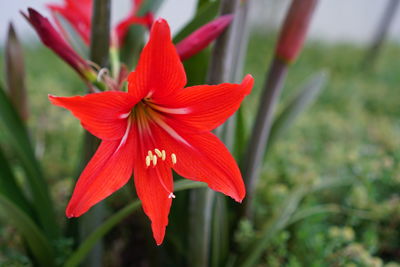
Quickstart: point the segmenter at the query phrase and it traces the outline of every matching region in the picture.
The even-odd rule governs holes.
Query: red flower
[[[65,0],[62,6],[58,5],[50,4],[46,6],[52,11],[55,20],[58,25],[59,29],[63,31],[63,27],[62,27],[60,22],[55,14],[58,13],[62,15],[71,25],[77,32],[81,37],[86,44],[90,43],[91,18],[92,16],[92,0]]]
[[[111,91],[86,95],[87,96],[61,97],[49,96],[52,103],[70,110],[80,120],[83,127],[103,141],[79,178],[66,211],[68,217],[79,217],[94,205],[126,184],[133,173],[137,193],[142,202],[143,209],[152,222],[153,236],[159,246],[163,241],[173,196],[173,182],[171,169],[186,178],[207,183],[210,188],[223,193],[240,202],[245,197],[245,189],[238,166],[229,152],[223,144],[211,131],[222,123],[238,109],[243,98],[250,93],[254,81],[250,75],[246,76],[241,84],[202,85],[185,88],[186,78],[184,69],[171,39],[169,26],[165,20],[159,19],[152,26],[149,42],[143,50],[136,69],[128,78],[128,92]]]
[[[204,25],[192,33],[187,37],[178,43],[176,46],[178,53],[182,61],[187,59],[198,53],[206,47],[222,33],[225,29],[231,22],[233,18],[233,15],[224,15]]]
[[[23,13],[21,14],[25,17],[35,30],[44,44],[52,50],[78,72],[78,74],[84,78],[88,75],[95,75],[92,70],[88,64],[79,54],[75,52],[72,48],[62,37],[55,29],[51,24],[48,19],[44,17],[38,12],[32,8],[28,8],[28,15]]]
[[[93,0],[64,0],[64,4],[60,6],[52,4],[47,5],[54,15],[58,13],[64,17],[78,33],[86,44],[90,43],[91,28],[92,8]],[[122,43],[130,26],[134,24],[140,24],[150,28],[153,21],[153,16],[151,12],[143,16],[138,16],[138,13],[142,4],[143,0],[131,0],[134,7],[131,13],[116,26],[114,30],[118,39],[116,41],[117,45]],[[54,18],[58,25],[60,30],[64,31],[58,18],[55,15]]]

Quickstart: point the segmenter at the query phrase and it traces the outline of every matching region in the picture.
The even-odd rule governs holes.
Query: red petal
[[[233,157],[223,143],[214,135],[208,132],[197,134],[189,134],[179,131],[180,129],[176,126],[174,129],[168,125],[158,122],[160,127],[152,129],[152,135],[154,136],[155,142],[160,150],[164,149],[167,153],[169,158],[173,152],[176,156],[178,162],[172,167],[177,173],[186,178],[207,183],[209,187],[231,197],[240,203],[245,195],[245,188],[240,171]]]
[[[134,172],[134,180],[137,193],[142,202],[143,210],[150,219],[152,223],[152,229],[154,238],[159,246],[164,239],[165,229],[168,223],[168,216],[172,201],[169,195],[173,190],[173,185],[172,172],[170,166],[165,162],[160,159],[155,167],[151,164],[148,168],[146,165],[145,159],[148,154],[148,150],[153,150],[153,153],[158,144],[154,138],[156,133],[154,129],[142,131],[138,143],[139,147]],[[154,123],[150,127],[154,128]]]
[[[135,147],[135,138],[130,136],[124,145],[120,146],[120,141],[103,141],[93,157],[82,173],[76,185],[71,199],[67,207],[66,212],[67,217],[77,217],[81,215],[91,208],[94,205],[122,187],[127,183],[132,174],[133,164],[134,159],[132,155],[132,152]]]
[[[142,25],[146,27],[147,27],[151,26],[153,17],[151,13],[149,13],[142,17],[138,17],[135,15],[131,15],[120,22],[118,24],[115,29],[117,37],[117,45],[120,46],[122,45],[127,34],[130,26],[136,24]]]
[[[142,202],[143,210],[150,219],[154,238],[158,246],[161,244],[165,235],[165,230],[168,223],[168,215],[171,207],[172,199],[168,197],[168,193],[161,183],[160,178],[171,192],[173,187],[172,170],[163,163],[158,163],[156,167],[149,166],[151,167],[146,168],[144,158],[143,156],[142,164],[135,165],[134,176],[135,185],[138,196]]]
[[[253,86],[254,80],[251,75],[247,75],[243,80],[241,84],[231,84],[227,83],[218,85],[202,85],[189,87],[179,91],[173,96],[162,100],[163,102],[159,104],[167,106],[169,110],[177,110],[182,109],[182,114],[173,114],[167,117],[168,123],[175,123],[178,121],[188,127],[203,131],[209,131],[220,125],[238,109],[245,96],[249,94]]]
[[[169,95],[175,91],[183,88],[186,83],[186,77],[184,69],[174,46],[171,40],[171,35],[169,27],[166,21],[162,19],[158,19],[153,25],[151,31],[149,41],[142,51],[136,70],[129,75],[128,80],[129,92],[139,98],[150,96],[153,98],[157,98]]]
[[[86,44],[90,44],[90,39],[92,8],[92,0],[70,1],[67,0],[63,6],[50,4],[46,6],[53,12],[57,12],[63,16],[77,32],[79,34]],[[61,23],[57,22],[58,25],[61,29]],[[58,21],[57,16],[53,16],[57,19]]]
[[[192,33],[187,37],[181,41],[175,46],[182,61],[183,61],[189,58],[198,53],[205,48],[223,32],[233,19],[233,15],[224,15],[204,25]]]
[[[64,97],[48,96],[52,104],[63,107],[71,111],[81,122],[82,126],[94,135],[101,139],[110,140],[116,140],[122,138],[127,128],[127,115],[131,110],[137,101],[130,94],[122,92],[113,92],[109,91],[100,93],[90,94],[84,96]]]

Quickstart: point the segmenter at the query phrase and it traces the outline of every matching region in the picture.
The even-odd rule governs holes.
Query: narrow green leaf
[[[322,205],[317,205],[315,206],[302,208],[295,212],[288,223],[288,225],[290,225],[302,220],[311,216],[327,213],[338,213],[340,212],[340,208],[338,205],[334,204],[326,204]]]
[[[203,5],[201,5],[201,7],[197,12],[194,18],[172,39],[175,44],[182,40],[194,31],[198,29],[201,25],[202,26],[216,17],[218,12],[219,5],[219,1],[215,1],[215,2],[206,3]]]
[[[228,254],[230,237],[229,236],[229,226],[228,222],[229,218],[227,213],[226,198],[218,193],[215,198],[214,205],[213,215],[212,220],[212,225],[211,256],[211,266],[214,267],[222,266],[226,259]]]
[[[12,24],[10,22],[9,26],[8,35],[5,50],[5,65],[6,87],[10,98],[20,115],[23,120],[26,120],[28,116],[27,101],[25,83],[25,71],[23,54],[21,46],[16,33]]]
[[[48,241],[42,232],[29,216],[11,201],[6,197],[0,194],[0,217],[5,221],[14,226],[17,230],[23,237],[26,241],[31,251],[39,266],[49,266],[47,267],[55,266],[54,259],[55,259],[52,248]]]
[[[7,159],[3,153],[0,147],[0,195],[3,195],[16,205],[23,211],[27,214],[33,219],[33,213],[32,208],[29,202],[21,190],[17,183],[10,166]]]
[[[317,206],[312,208],[297,209],[301,201],[307,194],[314,193],[321,190],[338,186],[345,186],[354,182],[355,180],[339,178],[334,179],[324,179],[310,186],[304,185],[300,185],[291,192],[286,199],[277,210],[278,212],[267,224],[264,228],[259,239],[255,240],[246,252],[240,258],[237,262],[236,266],[245,267],[255,266],[262,254],[262,253],[269,244],[273,237],[290,224],[305,218],[319,213],[330,212],[339,212],[339,207],[332,205]]]
[[[185,70],[187,74],[187,86],[191,86],[205,83],[209,61],[210,53],[210,49],[206,49],[188,59],[183,62]]]
[[[141,201],[137,200],[123,208],[114,214],[93,231],[81,244],[78,248],[69,258],[66,262],[64,266],[67,267],[71,267],[78,266],[89,252],[91,251],[92,247],[116,225],[129,215],[134,211],[140,207]],[[207,185],[204,183],[187,180],[181,180],[174,183],[174,191],[179,191],[196,188],[206,187]]]
[[[269,140],[267,148],[272,145],[278,137],[282,136],[285,131],[292,125],[294,120],[312,104],[324,86],[327,80],[328,76],[327,72],[321,71],[316,74],[312,76],[300,90],[298,94],[288,103],[279,115],[275,119],[270,132]]]
[[[240,108],[237,112],[235,117],[236,121],[235,134],[235,140],[234,151],[233,151],[235,158],[240,159],[242,156],[245,150],[245,148],[247,132],[244,113],[242,108]]]
[[[302,185],[293,190],[282,204],[280,208],[277,209],[278,213],[273,217],[265,227],[261,234],[259,239],[255,240],[249,248],[238,261],[238,266],[244,267],[248,267],[255,266],[262,254],[265,249],[274,236],[280,231],[286,227],[292,216],[298,207],[301,201],[307,192],[307,188]]]
[[[40,223],[46,234],[50,237],[55,238],[58,233],[57,225],[51,200],[46,181],[45,180],[42,174],[41,168],[36,159],[25,127],[19,116],[1,86],[0,87],[0,129],[3,130],[5,138],[4,142],[10,145],[20,161],[25,172],[26,177],[33,200],[32,204],[39,218]]]

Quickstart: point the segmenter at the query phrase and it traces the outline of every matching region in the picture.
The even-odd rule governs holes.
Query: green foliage
[[[328,69],[331,75],[326,87],[314,105],[286,132],[277,141],[271,150],[263,169],[263,177],[259,186],[256,201],[256,221],[252,228],[256,230],[256,236],[260,235],[262,227],[280,208],[280,203],[293,193],[293,189],[300,185],[310,184],[337,179],[352,182],[353,186],[332,187],[328,186],[318,192],[306,195],[304,199],[299,205],[298,211],[305,211],[306,216],[286,228],[290,238],[278,242],[279,246],[287,249],[285,253],[277,253],[275,241],[280,234],[276,233],[265,248],[261,262],[267,266],[322,266],[328,262],[333,266],[383,266],[384,263],[400,262],[397,252],[400,242],[398,231],[400,225],[399,214],[399,154],[400,138],[398,92],[397,88],[400,83],[400,78],[397,74],[400,66],[392,57],[400,51],[399,46],[391,45],[384,51],[375,69],[365,72],[359,71],[359,63],[364,49],[345,44],[333,45],[310,43],[290,71],[279,109],[282,110],[293,94],[293,90],[311,73],[318,69]],[[267,54],[271,46],[267,40],[255,36],[250,43],[247,71],[254,75],[256,82],[255,92],[246,100],[245,109],[248,115],[253,114],[254,103],[258,101],[259,89],[263,81],[265,58],[260,59],[260,54]],[[340,228],[340,234],[334,238],[331,231],[337,232]]]

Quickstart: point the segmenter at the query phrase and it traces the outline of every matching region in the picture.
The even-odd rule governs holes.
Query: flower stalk
[[[294,62],[301,50],[318,0],[293,0],[286,16],[282,30],[280,34],[273,60],[264,85],[260,104],[246,154],[244,158],[243,167],[242,171],[244,176],[248,196],[241,207],[241,215],[251,219],[252,215],[252,206],[256,185],[257,185],[266,147],[268,143],[269,135],[273,117],[290,64]]]
[[[109,34],[110,30],[110,14],[111,10],[110,5],[110,0],[94,0],[92,21],[90,49],[90,58],[92,62],[94,62],[103,68],[107,67],[108,63],[110,36]],[[100,204],[94,208],[90,215],[85,217],[82,222],[81,229],[81,233],[83,237],[89,236],[93,229],[99,226],[103,220],[105,211],[104,210],[104,204]],[[85,131],[82,163],[83,163],[82,167],[87,164],[95,152],[100,142],[97,138],[88,132]],[[87,266],[102,266],[102,261],[101,257],[103,249],[102,241],[99,241],[92,249],[86,259]],[[100,87],[104,83],[98,82],[96,87]]]

